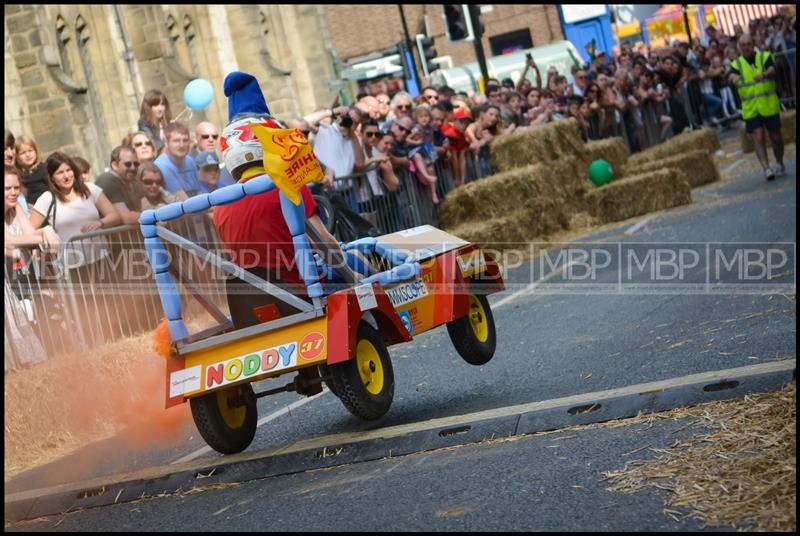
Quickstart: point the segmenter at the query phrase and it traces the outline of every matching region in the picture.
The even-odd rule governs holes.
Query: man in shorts
[[[745,122],[747,133],[751,135],[754,142],[756,155],[762,166],[765,179],[770,182],[777,176],[782,176],[786,174],[783,159],[784,148],[780,120],[780,103],[775,86],[776,67],[771,52],[755,49],[752,37],[748,34],[743,34],[738,41],[740,56],[731,63],[730,83],[737,87],[742,104],[742,116]],[[777,164],[773,167],[770,166],[765,143],[765,128],[769,136]]]

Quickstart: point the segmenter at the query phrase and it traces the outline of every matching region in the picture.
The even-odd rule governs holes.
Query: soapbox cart
[[[194,421],[203,439],[216,451],[226,454],[241,452],[250,445],[257,427],[257,398],[290,390],[309,397],[322,391],[323,381],[353,415],[366,420],[378,419],[388,411],[394,395],[393,369],[386,346],[409,341],[415,336],[445,323],[456,350],[470,364],[483,365],[493,357],[496,342],[495,325],[486,295],[505,288],[496,261],[479,247],[428,225],[374,238],[364,238],[342,245],[347,257],[342,263],[323,264],[310,247],[309,237],[320,243],[312,226],[307,226],[302,205],[296,206],[280,191],[282,213],[293,238],[296,265],[307,288],[309,302],[265,281],[159,224],[272,190],[275,186],[266,174],[248,181],[141,213],[140,225],[169,329],[166,354],[166,407],[189,401]],[[230,318],[201,295],[172,263],[164,241],[192,254],[299,311],[282,317],[273,308],[257,312],[262,323],[236,330]],[[176,279],[213,314],[219,325],[190,335],[182,316],[182,306]],[[294,380],[284,387],[256,393],[252,382],[296,372]],[[355,271],[366,272],[364,260],[382,269],[356,281]]]

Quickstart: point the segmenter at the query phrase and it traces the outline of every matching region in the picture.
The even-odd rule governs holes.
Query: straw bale
[[[720,143],[718,134],[715,128],[707,128],[688,132],[682,133],[663,143],[654,146],[631,156],[628,161],[628,166],[632,166],[642,164],[646,162],[655,161],[694,150],[701,149],[713,155],[720,147]]]
[[[650,212],[691,203],[691,189],[687,179],[682,171],[674,169],[661,169],[615,181],[603,187],[590,190],[586,195],[586,200],[592,215],[598,218],[604,223],[622,220]]]
[[[627,149],[621,137],[615,137],[602,140],[592,141],[586,144],[587,159],[590,162],[600,159],[605,160],[610,163],[615,174],[619,174],[625,165],[629,157]]]
[[[491,150],[493,165],[498,171],[502,172],[536,163],[547,162],[563,157],[586,158],[585,148],[580,136],[576,121],[572,119],[551,123],[530,129],[524,132],[501,137],[491,145]]]
[[[555,206],[562,207],[576,203],[580,204],[585,188],[581,176],[584,161],[570,158],[562,158],[543,164],[531,165],[501,173],[470,183],[451,192],[442,205],[439,214],[443,228],[452,229],[468,222],[483,222],[488,220],[502,218],[526,208],[536,211],[547,211]]]
[[[791,143],[795,143],[796,139],[795,135],[796,125],[796,110],[790,110],[781,113],[781,127],[782,137],[785,144]],[[741,143],[741,149],[743,153],[751,153],[755,151],[755,146],[753,141],[751,135],[747,134],[743,123],[739,129],[739,135]],[[771,142],[768,135],[765,135],[766,146],[771,148]]]
[[[692,188],[718,181],[720,177],[718,168],[712,154],[702,149],[698,149],[658,160],[633,165],[629,164],[624,169],[624,176],[631,176],[647,173],[661,169],[678,169],[685,174]]]

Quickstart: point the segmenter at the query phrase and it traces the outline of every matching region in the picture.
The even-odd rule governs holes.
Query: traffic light
[[[469,5],[459,4],[444,4],[442,8],[445,21],[446,33],[449,41],[472,41],[474,37],[473,31],[468,9]]]
[[[383,51],[384,58],[386,56],[398,55],[398,58],[392,62],[400,66],[403,70],[403,78],[406,79],[410,78],[410,70],[405,53],[406,49],[402,42],[386,48]]]
[[[417,34],[415,38],[424,76],[429,76],[432,71],[436,70],[438,66],[430,61],[438,55],[436,51],[433,47],[434,43],[434,39],[423,34]]]

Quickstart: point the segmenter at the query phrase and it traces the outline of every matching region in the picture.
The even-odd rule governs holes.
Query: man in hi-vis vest
[[[737,86],[742,103],[742,116],[745,122],[747,132],[752,135],[758,159],[762,166],[766,180],[772,180],[777,176],[786,175],[783,160],[784,147],[782,137],[780,121],[780,103],[774,83],[776,68],[771,53],[755,49],[752,37],[748,34],[743,34],[738,41],[740,56],[731,62],[730,82]],[[774,168],[770,167],[765,142],[765,127],[768,132],[777,164]]]

